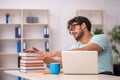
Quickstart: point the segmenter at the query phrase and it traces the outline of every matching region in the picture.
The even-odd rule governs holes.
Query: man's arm
[[[79,48],[71,49],[73,50],[80,51],[81,50],[85,50],[86,52],[86,50],[90,51],[95,50],[99,52],[97,53],[101,53],[103,49],[98,45],[94,43],[91,43],[83,47]]]
[[[97,53],[101,53],[103,49],[98,45],[94,43],[91,43],[83,47],[79,48],[72,49],[69,51],[93,51],[94,50],[99,52]],[[51,57],[56,57],[54,56],[61,57],[62,56],[60,51],[56,52],[51,52]]]

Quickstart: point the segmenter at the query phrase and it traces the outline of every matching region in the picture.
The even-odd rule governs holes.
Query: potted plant
[[[94,34],[103,34],[103,30],[98,28],[96,28],[94,32]]]
[[[120,25],[116,26],[111,30],[113,31],[109,32],[110,40],[112,48],[114,55],[113,57],[114,61],[114,73],[115,75],[119,75],[120,77],[120,52],[119,48],[120,50],[119,44],[120,46]]]

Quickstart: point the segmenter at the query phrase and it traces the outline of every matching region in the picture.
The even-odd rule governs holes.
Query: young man
[[[67,27],[71,35],[73,35],[73,36],[77,42],[72,46],[70,50],[77,50],[75,51],[84,50],[94,50],[98,51],[99,55],[98,58],[99,58],[98,62],[99,60],[99,73],[104,74],[111,74],[112,76],[113,72],[113,65],[111,46],[110,48],[109,42],[105,35],[103,34],[97,35],[93,35],[90,33],[91,29],[91,23],[87,18],[82,16],[77,16],[79,17],[74,17],[74,18],[68,21],[68,27]],[[60,51],[56,52],[49,52],[41,51],[33,47],[32,50],[26,50],[26,52],[31,52],[38,53],[42,56],[39,57],[45,58],[45,63],[49,64],[50,63],[55,61],[51,59],[53,58],[51,57],[53,57],[57,56],[61,58],[57,61],[61,63],[62,62],[61,59],[62,55],[61,57],[61,53]]]

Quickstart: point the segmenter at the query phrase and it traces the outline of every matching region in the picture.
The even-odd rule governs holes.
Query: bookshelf
[[[93,34],[96,28],[101,29],[102,29],[105,34],[105,27],[104,29],[105,21],[105,14],[104,10],[77,10],[77,16],[84,16],[88,18],[91,22],[92,23],[92,27],[91,31]]]
[[[32,46],[36,47],[41,50],[46,50],[45,48],[46,44],[44,43],[50,43],[50,37],[46,37],[44,36],[47,32],[47,35],[49,35],[47,31],[46,33],[44,30],[46,27],[48,31],[49,29],[49,10],[45,9],[41,10],[37,9],[0,9],[0,72],[4,70],[14,70],[19,69],[18,64],[18,57],[19,52],[24,52],[25,49],[31,49]],[[51,46],[49,45],[48,44],[49,51]],[[8,80],[6,79],[0,79],[1,80]],[[10,79],[12,80],[12,78]],[[16,78],[15,80],[17,80]]]

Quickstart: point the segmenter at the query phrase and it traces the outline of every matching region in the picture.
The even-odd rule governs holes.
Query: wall
[[[67,23],[68,20],[75,16],[76,16],[76,11],[79,9],[101,9],[105,10],[106,14],[106,23],[105,27],[106,31],[110,31],[114,25],[120,24],[120,10],[118,9],[120,4],[120,0],[0,0],[0,8],[13,8],[32,9],[50,9],[50,19],[51,35],[52,47],[52,51],[62,50],[66,50],[75,42],[74,38],[70,35],[66,29]]]

